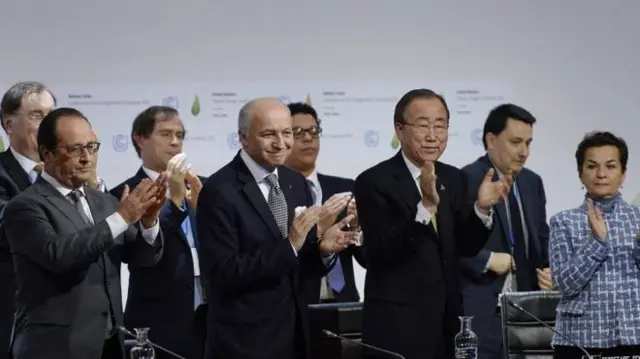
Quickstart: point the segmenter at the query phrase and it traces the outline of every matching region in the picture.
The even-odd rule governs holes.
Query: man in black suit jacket
[[[156,180],[160,173],[169,172],[169,200],[161,212],[160,223],[165,245],[162,258],[156,266],[145,268],[130,267],[129,289],[125,312],[125,323],[129,328],[150,327],[149,336],[151,340],[189,359],[202,358],[204,341],[204,313],[200,314],[203,310],[204,295],[200,281],[198,257],[198,243],[195,227],[195,220],[197,200],[202,184],[199,178],[184,170],[186,163],[174,163],[185,160],[182,147],[186,131],[177,111],[170,107],[152,106],[138,115],[132,124],[131,139],[143,165],[135,174],[110,192],[119,199],[125,185],[134,188],[145,178]],[[156,352],[157,359],[172,358],[165,352]]]
[[[28,188],[37,177],[41,168],[40,160],[37,147],[37,132],[38,126],[43,117],[55,108],[55,100],[52,94],[43,84],[35,82],[21,82],[14,85],[4,94],[0,103],[0,118],[2,127],[9,139],[9,148],[0,154],[0,358],[7,358],[15,310],[14,305],[16,286],[15,276],[12,257],[8,242],[2,230],[3,226],[3,215],[6,204],[19,193]]]
[[[487,154],[461,169],[469,178],[469,197],[475,198],[480,183],[489,169],[495,168],[494,180],[505,174],[515,175],[513,184],[506,201],[496,205],[496,220],[487,244],[475,257],[461,259],[463,271],[462,286],[465,315],[474,316],[473,328],[479,337],[479,359],[500,359],[504,357],[500,313],[497,309],[499,294],[503,292],[519,291],[552,290],[548,258],[548,245],[549,229],[546,216],[546,199],[542,179],[534,172],[524,167],[532,137],[532,128],[536,120],[528,111],[516,105],[506,104],[497,107],[490,112],[484,126],[483,141]]]
[[[122,325],[122,311],[119,270],[122,261],[143,266],[155,265],[162,254],[162,241],[157,218],[164,199],[161,195],[166,189],[163,178],[155,183],[149,180],[132,191],[126,190],[120,203],[113,197],[86,186],[95,165],[96,154],[100,146],[86,118],[74,108],[60,108],[49,113],[40,124],[37,137],[41,157],[44,161],[44,170],[33,185],[11,200],[4,212],[4,229],[13,254],[18,286],[16,297],[16,314],[12,353],[15,359],[42,358],[124,358],[122,334],[118,334],[117,326]],[[140,222],[140,230],[131,225]]]
[[[314,202],[320,205],[330,198],[334,194],[353,191],[354,180],[322,174],[316,172],[316,162],[319,152],[322,129],[316,110],[310,105],[303,103],[289,103],[288,107],[293,119],[294,144],[291,153],[287,158],[286,165],[304,175],[310,186]],[[354,257],[362,267],[366,267],[361,247],[354,245],[340,252],[334,265],[325,277],[308,277],[304,290],[309,303],[346,302],[358,302],[360,298],[355,281],[353,262]],[[351,230],[358,228],[357,214],[354,209],[353,213],[356,217],[350,225]],[[355,204],[350,204],[351,208],[355,209]]]
[[[394,120],[397,135],[402,145],[401,151],[393,157],[365,171],[356,179],[355,192],[359,216],[365,238],[364,243],[367,259],[367,268],[362,333],[364,342],[398,353],[409,359],[431,359],[454,358],[453,338],[459,329],[458,316],[463,313],[459,285],[458,256],[475,256],[485,244],[492,224],[491,210],[508,188],[508,179],[491,182],[492,171],[486,174],[475,201],[468,201],[466,176],[454,167],[437,161],[446,147],[448,137],[449,111],[443,98],[431,90],[417,89],[406,93],[396,105]]]
[[[207,327],[206,359],[267,358],[291,359],[307,357],[306,303],[302,300],[298,282],[304,281],[300,276],[322,276],[331,264],[331,254],[343,249],[357,239],[355,233],[340,230],[354,217],[349,215],[335,225],[335,219],[348,203],[350,196],[335,196],[321,207],[312,205],[311,195],[303,175],[282,166],[293,142],[292,121],[288,108],[275,99],[264,98],[250,101],[240,110],[238,124],[239,136],[243,148],[233,160],[210,177],[205,183],[198,201],[197,226],[201,249],[201,262],[209,304]],[[317,235],[311,228],[317,223]]]

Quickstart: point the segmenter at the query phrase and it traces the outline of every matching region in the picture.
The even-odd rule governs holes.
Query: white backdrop
[[[112,105],[90,105],[87,98],[81,106],[97,127],[110,132],[100,135],[105,146],[115,138],[116,148],[127,147],[118,133],[127,133],[133,117],[128,116],[146,105],[122,105],[116,101],[137,101],[162,102],[164,98],[175,96],[192,136],[185,147],[191,158],[206,153],[207,161],[196,163],[197,171],[209,173],[233,155],[226,138],[234,127],[235,118],[207,116],[205,111],[212,111],[211,92],[226,91],[245,97],[261,94],[302,98],[309,93],[313,103],[323,103],[320,90],[344,91],[353,96],[399,96],[411,86],[425,86],[451,93],[454,89],[472,88],[506,97],[530,110],[539,120],[528,166],[542,175],[546,185],[549,214],[577,204],[582,196],[573,156],[576,145],[585,132],[595,129],[611,130],[627,138],[631,151],[630,166],[624,192],[630,200],[640,191],[636,153],[640,145],[633,135],[640,129],[636,121],[640,108],[636,95],[640,49],[638,43],[640,2],[630,0],[603,2],[599,0],[514,2],[503,0],[441,2],[410,0],[371,3],[355,0],[330,0],[307,2],[288,0],[257,1],[175,1],[134,2],[119,0],[98,3],[73,0],[50,2],[28,0],[0,5],[0,36],[2,84],[35,78],[51,85],[65,104],[69,93],[96,96],[97,101],[112,100]],[[338,125],[331,116],[325,116],[329,134],[344,135],[324,138],[320,164],[324,172],[353,177],[369,163],[387,158],[393,151],[389,148],[392,125],[389,103],[380,101],[340,107],[338,112],[348,115],[347,125]],[[457,165],[472,159],[480,152],[463,133],[482,121],[480,110],[471,118],[453,113],[452,124],[460,134],[451,143],[444,158]],[[130,173],[138,166],[130,146],[116,156],[118,171]],[[367,147],[360,128],[378,132],[378,147]],[[203,113],[191,118],[189,104],[198,94]],[[100,169],[111,185],[120,180],[107,168],[107,154]],[[352,155],[331,156],[327,150],[335,146]],[[232,106],[224,106],[220,113],[231,112]]]

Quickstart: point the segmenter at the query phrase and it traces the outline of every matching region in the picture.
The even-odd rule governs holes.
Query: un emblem
[[[227,138],[228,145],[231,150],[237,150],[240,148],[240,144],[239,137],[237,132],[230,132]]]
[[[177,110],[179,109],[179,100],[177,96],[167,96],[162,99],[162,105],[164,106],[171,107]]]
[[[364,141],[367,147],[375,147],[378,145],[379,141],[379,132],[374,130],[369,130],[364,133]]]
[[[129,141],[127,136],[122,134],[117,134],[119,135],[114,135],[112,138],[113,147],[116,152],[123,152],[127,150]]]
[[[477,146],[482,144],[482,129],[481,129],[478,128],[471,131],[471,142],[475,145]]]

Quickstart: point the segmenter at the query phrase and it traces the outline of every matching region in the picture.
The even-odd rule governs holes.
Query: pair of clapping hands
[[[202,187],[202,183],[196,174],[195,175],[191,169],[191,165],[187,163],[187,157],[185,153],[180,153],[171,158],[167,166],[167,171],[169,195],[170,200],[178,207],[182,209],[182,205],[185,200],[190,208],[195,210],[197,207],[197,200]]]
[[[343,229],[346,227],[352,225],[357,218],[355,211],[355,200],[350,192],[337,193],[331,197],[322,205],[315,205],[311,207],[297,207],[295,211],[295,215],[290,228],[289,239],[293,246],[298,250],[302,247],[310,230],[317,225],[318,241],[318,245],[319,249],[322,254],[331,254],[339,252],[352,244],[357,244],[360,234],[357,232]],[[337,216],[343,211],[345,207],[349,207],[347,216],[336,223]]]

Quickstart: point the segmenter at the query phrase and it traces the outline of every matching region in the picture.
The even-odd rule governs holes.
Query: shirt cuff
[[[490,268],[490,262],[493,255],[493,252],[491,252],[486,263],[484,268],[482,272],[484,274],[488,272]]]
[[[364,238],[362,230],[361,232],[360,230],[359,235],[357,241],[354,245],[357,247],[358,247],[362,246],[363,240]]]
[[[141,235],[145,241],[151,245],[153,245],[154,244],[159,233],[159,222],[156,218],[154,225],[149,228],[145,229],[141,222],[140,224],[139,222],[139,228],[141,232]]]
[[[291,246],[293,250],[296,257],[298,256],[298,252],[293,244],[291,244]]]
[[[126,222],[121,216],[120,214],[116,212],[106,218],[106,221],[114,239],[125,232],[128,228],[128,224]]]
[[[432,214],[426,209],[422,203],[423,202],[419,202],[417,205],[417,211],[415,219],[415,221],[424,225],[428,225],[430,223]]]
[[[488,215],[483,214],[479,209],[479,208],[476,201],[474,204],[474,210],[476,214],[481,220],[485,226],[486,228],[491,229],[493,222],[493,208],[491,208]]]

